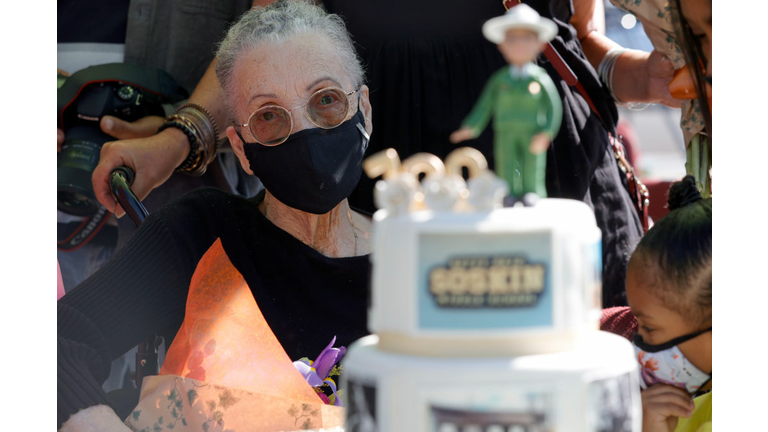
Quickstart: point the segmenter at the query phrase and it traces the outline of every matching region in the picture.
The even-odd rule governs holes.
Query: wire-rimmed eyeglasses
[[[317,91],[310,96],[306,104],[290,109],[277,105],[267,105],[260,108],[253,113],[245,124],[235,124],[235,128],[247,127],[255,141],[266,146],[276,146],[285,142],[292,132],[293,128],[293,121],[291,113],[294,109],[305,108],[305,116],[311,123],[320,128],[331,129],[340,125],[348,116],[351,105],[348,98],[360,89],[348,92],[336,87],[327,87]]]

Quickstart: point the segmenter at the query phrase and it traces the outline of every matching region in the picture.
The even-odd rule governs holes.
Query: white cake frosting
[[[394,353],[381,349],[377,335],[367,336],[351,346],[343,361],[342,386],[346,393],[347,418],[345,424],[345,432],[468,431],[567,431],[572,432],[641,431],[641,412],[637,366],[631,346],[621,337],[609,333],[596,331],[583,338],[581,343],[573,350],[558,353],[515,357],[438,358]]]
[[[380,336],[382,346],[393,351],[428,355],[512,355],[569,349],[578,334],[597,329],[600,310],[600,233],[591,210],[584,204],[575,200],[546,199],[529,208],[504,208],[483,212],[458,213],[422,211],[389,216],[387,210],[380,210],[374,216],[372,295],[368,329]],[[468,354],[462,343],[472,344],[475,348]]]
[[[579,200],[542,199],[532,206],[501,207],[507,188],[488,168],[478,151],[464,148],[448,156],[445,165],[433,155],[419,154],[401,164],[391,149],[371,157],[364,166],[370,176],[385,175],[376,185],[375,198],[380,209],[374,214],[371,292],[368,329],[374,334],[351,345],[342,361],[342,387],[347,393],[346,432],[367,431],[390,432],[399,431],[467,432],[472,431],[640,431],[640,406],[637,363],[631,344],[622,337],[598,331],[601,308],[601,235],[591,209]],[[461,167],[467,167],[471,177],[467,181],[460,177]]]

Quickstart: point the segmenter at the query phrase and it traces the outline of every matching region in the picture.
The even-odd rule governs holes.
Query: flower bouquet
[[[266,322],[248,286],[220,248],[218,241],[200,262],[191,283],[184,322],[169,349],[159,375],[144,377],[139,403],[125,421],[126,425],[136,431],[244,431],[267,432],[342,427],[344,420],[344,409],[332,378],[339,370],[335,365],[344,354],[345,348],[334,348],[335,337],[314,361],[304,360],[292,362]],[[318,394],[327,387],[331,396]]]

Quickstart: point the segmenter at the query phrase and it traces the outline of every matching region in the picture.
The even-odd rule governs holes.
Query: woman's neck
[[[357,238],[359,234],[356,229],[347,200],[344,200],[328,213],[320,215],[304,212],[285,205],[266,190],[264,199],[258,206],[261,213],[272,223],[322,254],[331,257],[350,257],[358,254]]]

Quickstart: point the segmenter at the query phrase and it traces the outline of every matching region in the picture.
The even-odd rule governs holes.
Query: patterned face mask
[[[678,347],[679,344],[712,330],[711,326],[710,328],[676,338],[664,344],[652,345],[645,343],[639,334],[635,333],[633,343],[638,360],[641,366],[641,388],[645,389],[656,383],[666,384],[682,388],[690,394],[694,394],[711,380],[711,373],[705,373],[693,365],[682,353]]]

